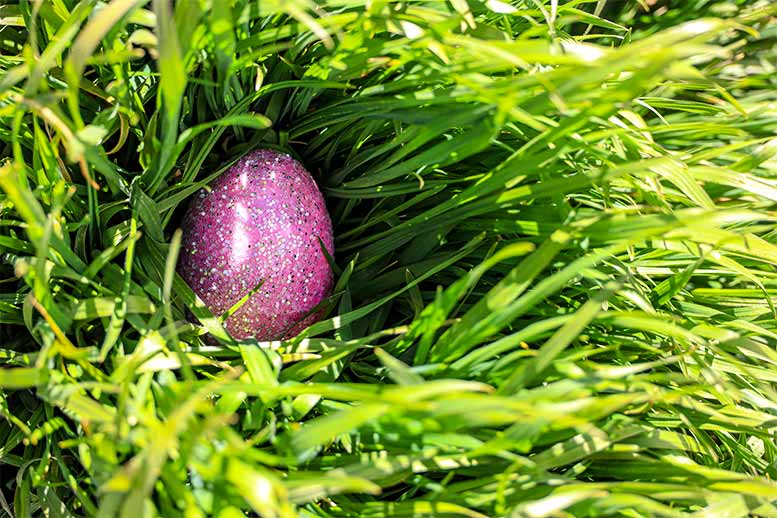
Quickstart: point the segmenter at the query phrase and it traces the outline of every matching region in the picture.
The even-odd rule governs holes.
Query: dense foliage
[[[777,7],[770,1],[440,0],[397,1],[309,0],[152,0],[25,0],[0,7],[0,363],[0,516],[325,517],[777,517],[777,311],[772,298],[777,294]],[[290,341],[234,342],[174,271],[181,238],[177,228],[188,198],[247,151],[263,145],[287,150],[303,161],[322,185],[335,224],[337,285],[324,319]]]

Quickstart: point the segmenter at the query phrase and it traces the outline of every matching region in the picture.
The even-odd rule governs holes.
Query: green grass
[[[286,0],[282,1],[132,0],[24,0],[0,10],[0,279],[0,516],[23,517],[420,517],[777,517],[777,210],[777,9],[767,1],[418,1]],[[189,197],[247,151],[262,145],[285,149],[301,159],[323,187],[335,225],[337,285],[325,318],[288,342],[234,342],[174,272],[180,237],[176,230]]]

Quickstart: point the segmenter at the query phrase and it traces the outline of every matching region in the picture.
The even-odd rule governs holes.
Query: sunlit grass
[[[0,6],[0,146],[0,378],[0,516],[320,517],[777,517],[776,385],[777,381],[777,211],[777,8],[764,1],[449,1],[207,2],[45,0]],[[325,318],[288,342],[233,341],[174,271],[180,217],[189,197],[249,150],[263,145],[290,151],[306,165],[323,188],[335,226],[337,283]]]

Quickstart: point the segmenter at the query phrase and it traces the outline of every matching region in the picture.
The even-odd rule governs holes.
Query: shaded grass
[[[0,170],[0,335],[4,368],[0,373],[0,511],[13,516],[363,516],[777,516],[775,476],[775,264],[775,9],[764,2],[661,2],[649,9],[631,2],[359,2],[211,3],[187,2],[49,2],[4,6],[0,139],[6,159]],[[244,153],[258,146],[278,147],[300,157],[322,185],[335,223],[337,284],[325,318],[285,343],[234,342],[174,272],[177,223],[188,198]]]

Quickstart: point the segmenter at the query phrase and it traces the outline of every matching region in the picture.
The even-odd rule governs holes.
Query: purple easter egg
[[[194,199],[182,222],[183,238],[178,270],[183,278],[216,316],[221,316],[243,297],[261,284],[257,291],[225,322],[227,330],[237,339],[253,337],[262,341],[293,336],[316,320],[318,316],[309,312],[331,293],[333,281],[332,271],[320,244],[319,238],[330,255],[334,253],[333,230],[323,197],[312,177],[302,165],[288,155],[272,150],[264,149],[249,153],[211,184],[209,192],[201,191]]]

